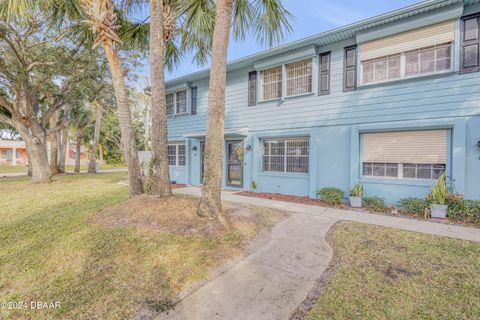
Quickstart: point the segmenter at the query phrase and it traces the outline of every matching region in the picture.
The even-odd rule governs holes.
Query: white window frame
[[[187,158],[187,153],[186,144],[184,143],[168,143],[167,149],[168,151],[168,147],[173,146],[175,146],[175,163],[174,165],[169,163],[169,166],[172,167],[184,167],[186,166]],[[179,146],[185,146],[185,156],[184,154],[185,160],[185,164],[181,165],[180,164],[179,158],[180,158],[179,150]],[[167,150],[167,154],[168,158],[170,156]]]
[[[455,50],[454,41],[446,43],[443,43],[435,45],[402,52],[372,59],[365,60],[360,62],[360,82],[361,86],[367,86],[375,84],[382,83],[398,81],[404,79],[409,79],[423,77],[431,75],[446,73],[454,71],[454,63],[455,59],[454,54]],[[444,70],[425,73],[420,73],[412,75],[406,76],[406,55],[413,52],[418,51],[427,51],[431,49],[435,50],[435,58],[436,56],[436,49],[439,48],[449,46],[450,48],[450,68]],[[400,54],[400,76],[401,77],[389,80],[374,81],[366,83],[363,82],[364,64],[365,62],[369,62],[373,60],[379,60],[386,59],[389,57],[399,56]]]
[[[183,88],[174,91],[170,91],[166,92],[166,96],[172,94],[173,96],[173,113],[171,114],[167,114],[168,117],[174,117],[178,115],[186,115],[191,113],[191,105],[190,107],[191,101],[191,97],[190,88]],[[177,113],[177,94],[182,92],[186,92],[186,112]]]
[[[373,175],[373,165],[372,168],[372,175],[365,175],[363,171],[364,171],[363,168],[365,163],[371,163],[372,165],[375,163],[383,163],[381,162],[365,162],[361,161],[360,169],[361,171],[361,178],[368,179],[397,179],[401,180],[424,181],[434,181],[438,179],[436,178],[429,179],[423,178],[404,177],[404,163],[390,163],[392,164],[396,164],[397,166],[397,175],[396,177],[392,176],[377,176]],[[447,164],[433,163],[431,164],[424,164],[426,165],[430,165],[431,169],[429,170],[433,171],[433,166],[436,165],[444,165],[445,167],[445,172],[447,169]],[[420,163],[409,163],[407,164],[418,165],[423,165]]]
[[[262,172],[270,174],[293,174],[308,175],[310,170],[310,139],[307,137],[296,137],[292,138],[266,138],[261,140],[262,151],[261,158],[262,163],[261,164]],[[283,171],[273,171],[264,169],[265,146],[265,142],[269,141],[274,141],[283,142],[284,146],[284,152],[283,156],[276,156],[279,157],[283,157]],[[307,165],[306,172],[293,172],[287,171],[288,166],[287,161],[288,157],[293,155],[287,155],[287,146],[288,142],[292,142],[296,142],[305,143],[306,145],[307,155],[298,155],[297,158],[307,158],[306,167]],[[269,153],[268,157],[272,157],[271,152],[271,146],[269,143]]]
[[[287,98],[292,98],[297,97],[314,94],[316,89],[315,86],[315,81],[314,77],[315,73],[314,67],[318,68],[318,64],[316,64],[314,60],[317,57],[305,57],[307,58],[298,59],[271,66],[267,68],[264,68],[258,71],[260,81],[259,82],[259,89],[258,102],[266,102],[280,100]],[[302,93],[297,95],[286,95],[287,91],[287,65],[303,61],[311,61],[311,75],[310,73],[311,81],[311,92]],[[280,97],[269,99],[263,99],[263,81],[264,79],[263,72],[277,67],[281,67],[281,93]]]

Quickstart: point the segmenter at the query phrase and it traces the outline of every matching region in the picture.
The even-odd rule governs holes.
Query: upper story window
[[[455,38],[455,20],[447,21],[373,40],[360,44],[360,48],[361,74],[360,78],[361,84],[365,84],[388,81],[409,77],[419,76],[452,70],[453,63],[452,44]]]
[[[301,60],[267,69],[260,72],[260,84],[261,91],[260,95],[261,101],[265,101],[277,99],[283,97],[291,97],[310,93],[313,91],[312,84],[312,58]],[[255,82],[251,81],[250,82],[253,86]]]
[[[410,51],[405,53],[406,66],[405,67],[405,76],[410,76],[438,72],[452,69],[451,68],[451,43],[446,43],[448,44],[439,45],[421,49]]]
[[[187,113],[187,91],[181,91],[176,93],[176,113],[178,114]]]
[[[320,54],[319,59],[320,64],[319,73],[319,87],[320,95],[328,95],[330,92],[330,78],[331,52],[328,52]]]
[[[280,98],[282,95],[282,66],[278,66],[273,68],[267,69],[261,72],[262,86],[262,100],[270,100]]]
[[[197,114],[197,107],[198,101],[197,94],[198,88],[195,86],[188,89],[190,90],[185,89],[178,91],[172,93],[166,94],[166,103],[167,115],[169,116],[185,114],[189,113],[193,115]]]
[[[312,59],[306,59],[308,60],[299,61],[292,63],[286,64],[286,79],[287,83],[286,94],[288,96],[292,96],[299,95],[312,92]]]
[[[480,33],[479,29],[480,25],[479,21],[480,17],[480,13],[462,18],[461,29],[461,46],[460,69],[462,73],[480,71]]]
[[[368,83],[396,79],[400,77],[400,55],[394,55],[396,56],[384,57],[362,62],[362,83]]]

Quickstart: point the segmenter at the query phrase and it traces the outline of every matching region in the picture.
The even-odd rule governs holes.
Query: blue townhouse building
[[[455,190],[469,199],[480,199],[480,5],[478,0],[430,0],[264,51],[229,63],[227,75],[225,125],[225,146],[223,184],[226,189],[268,192],[315,197],[320,188],[332,186],[347,190],[360,181],[363,185],[367,196],[377,195],[394,204],[401,198],[426,196],[430,187],[445,170],[454,183]],[[209,70],[203,70],[167,82],[167,101],[169,144],[168,149],[171,177],[178,183],[201,185],[203,172],[202,162],[207,121]]]

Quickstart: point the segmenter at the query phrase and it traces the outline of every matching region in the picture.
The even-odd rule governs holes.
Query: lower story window
[[[362,142],[362,176],[369,177],[380,177],[433,180],[437,179],[446,169],[446,165],[447,143],[449,130],[424,130],[422,131],[407,131],[391,132],[369,133],[362,134],[361,138]]]
[[[185,166],[186,164],[186,149],[184,144],[169,144],[168,147],[168,161],[170,166]]]
[[[264,172],[276,172],[299,173],[308,173],[309,167],[309,143],[308,138],[292,138],[290,139],[266,139],[262,141],[263,150],[262,161],[262,168]]]

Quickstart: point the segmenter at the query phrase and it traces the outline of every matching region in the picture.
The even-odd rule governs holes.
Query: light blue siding
[[[244,146],[251,145],[251,151],[244,151],[244,190],[252,190],[251,182],[256,181],[258,192],[275,192],[316,197],[316,193],[321,187],[334,186],[347,191],[353,184],[359,181],[365,184],[366,196],[377,195],[384,197],[389,203],[395,203],[401,198],[409,196],[424,197],[433,182],[387,179],[369,179],[360,177],[360,150],[359,135],[366,130],[386,131],[394,129],[412,130],[442,128],[451,129],[447,169],[455,180],[457,190],[470,199],[480,199],[480,148],[476,145],[480,138],[480,72],[465,74],[452,72],[361,87],[351,92],[343,92],[343,48],[356,42],[353,38],[337,44],[317,48],[318,53],[331,51],[331,87],[329,95],[319,96],[315,85],[314,94],[270,102],[259,102],[256,106],[248,107],[248,73],[254,70],[255,60],[247,67],[227,73],[225,129],[248,128],[244,142]],[[186,140],[187,144],[187,167],[171,169],[172,178],[181,183],[200,184],[200,139],[184,137],[190,133],[206,131],[207,118],[208,78],[190,83],[198,88],[197,115],[183,115],[169,120],[168,127],[170,141]],[[261,139],[265,137],[286,137],[291,136],[308,136],[310,143],[309,174],[262,173]],[[459,41],[455,41],[454,64],[458,66],[459,56]],[[318,57],[314,57],[314,73],[318,72],[316,67]],[[274,61],[283,61],[284,56]],[[191,150],[196,145],[197,151]]]

